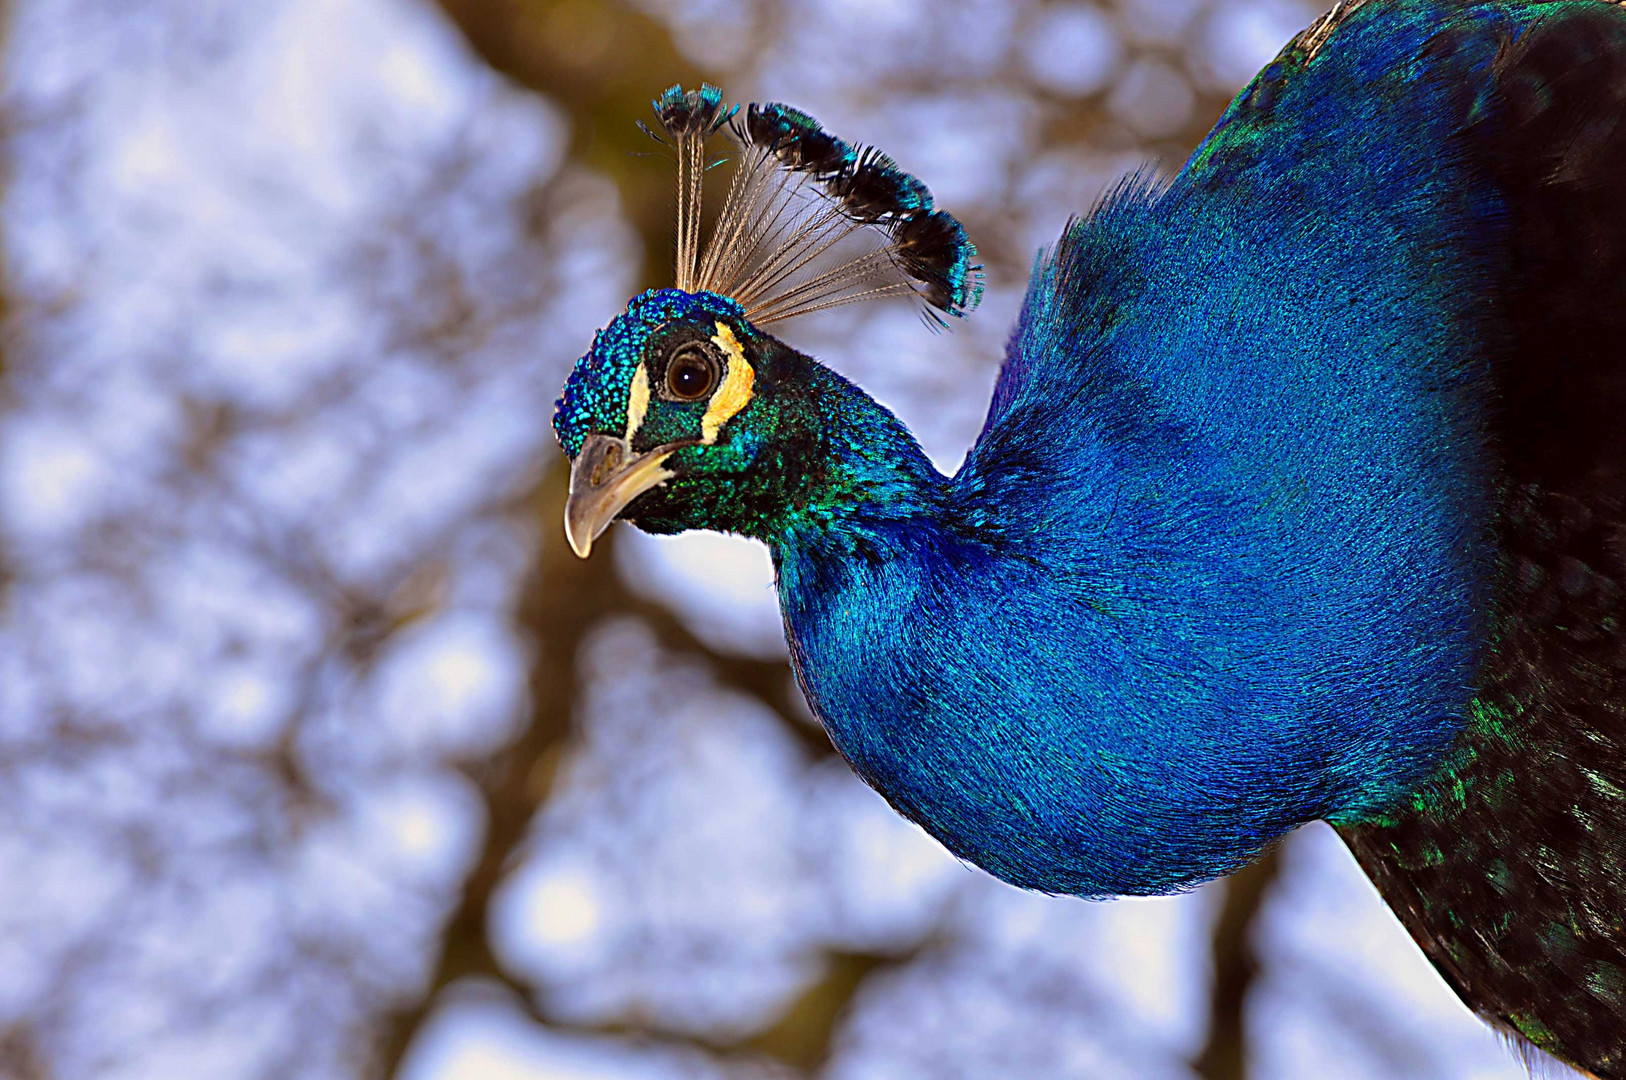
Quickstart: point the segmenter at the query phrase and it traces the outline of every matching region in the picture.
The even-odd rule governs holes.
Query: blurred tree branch
[[[814,1075],[829,1059],[838,1025],[862,985],[874,972],[903,966],[920,954],[931,938],[900,955],[843,952],[828,954],[825,976],[807,988],[776,1022],[747,1040],[744,1046],[796,1068],[806,1075]]]
[[[9,275],[4,262],[0,262],[0,400],[4,400],[4,386],[7,373],[6,355],[9,350],[11,334],[9,327],[12,307]],[[7,136],[14,124],[9,103],[0,102],[0,135],[8,149],[0,163],[0,194],[6,190],[11,167],[11,139]],[[10,42],[11,5],[9,0],[0,0],[0,48]],[[12,575],[4,548],[0,548],[0,604],[3,604]]]
[[[576,723],[574,712],[580,690],[576,670],[578,653],[592,628],[607,617],[634,614],[649,623],[663,647],[705,659],[721,685],[752,696],[785,719],[786,727],[817,752],[833,752],[821,729],[796,719],[799,700],[786,663],[725,656],[702,644],[662,604],[630,594],[614,572],[614,531],[599,539],[593,559],[579,560],[565,543],[560,525],[566,489],[566,469],[559,458],[538,489],[534,509],[543,525],[538,557],[519,604],[517,620],[532,636],[537,654],[528,677],[532,721],[516,741],[490,759],[464,767],[486,798],[488,822],[484,843],[445,928],[428,987],[419,1001],[384,1021],[377,1046],[377,1076],[393,1076],[440,992],[459,980],[476,976],[494,979],[526,995],[522,986],[504,971],[489,945],[487,914],[492,897],[523,844],[530,822],[551,793],[554,775]],[[798,1064],[823,1060],[836,1018],[866,972],[889,958],[832,956],[828,975],[808,989],[789,1013],[807,1028],[792,1034],[783,1021],[740,1047]],[[617,1026],[603,1030],[622,1034],[634,1029]]]
[[[479,975],[512,983],[490,949],[486,919],[491,898],[523,840],[531,818],[546,799],[567,738],[574,725],[573,712],[577,691],[576,656],[593,624],[612,609],[608,599],[617,593],[612,560],[606,550],[593,560],[577,560],[557,529],[544,529],[537,560],[519,604],[518,621],[532,634],[536,654],[527,679],[532,711],[529,725],[516,741],[489,760],[465,768],[486,798],[488,823],[484,843],[445,928],[430,982],[419,1002],[383,1022],[379,1048],[380,1076],[393,1076],[441,990],[460,979]],[[556,463],[539,487],[537,513],[548,522],[561,521],[566,485],[562,463]]]
[[[648,116],[651,97],[670,84],[697,85],[704,75],[677,50],[666,27],[651,16],[615,0],[440,0],[440,5],[472,47],[490,66],[520,85],[542,94],[566,113],[571,123],[570,159],[615,179],[627,216],[645,242],[643,281],[665,283],[668,277],[668,250],[673,224],[673,176],[667,154],[636,127],[632,118]]]
[[[1205,1080],[1244,1080],[1247,1074],[1246,999],[1260,968],[1253,941],[1256,923],[1269,891],[1280,873],[1280,847],[1272,848],[1263,858],[1232,875],[1225,881],[1223,906],[1212,932],[1213,976],[1210,993],[1210,1024],[1206,1042],[1193,1064],[1194,1071]]]
[[[527,987],[499,972],[489,972],[451,987],[452,995],[481,996],[481,981],[501,993],[506,1003],[522,1011],[533,1023],[561,1033],[627,1040],[643,1044],[702,1051],[724,1064],[754,1066],[771,1076],[813,1077],[829,1058],[838,1025],[860,987],[872,973],[907,965],[931,945],[931,938],[900,954],[832,953],[826,959],[826,974],[809,985],[769,1027],[740,1041],[718,1040],[695,1034],[669,1030],[646,1022],[569,1022],[552,1017],[537,1006]]]
[[[25,1021],[14,1025],[0,1032],[0,1074],[11,1080],[50,1080],[53,1074],[44,1058],[32,1029]]]

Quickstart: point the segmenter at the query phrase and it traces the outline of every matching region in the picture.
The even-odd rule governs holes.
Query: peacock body
[[[764,331],[762,325],[831,303],[909,291],[940,312],[963,315],[978,295],[975,253],[960,226],[886,156],[843,143],[784,105],[730,112],[713,89],[662,96],[656,111],[682,169],[678,287],[637,296],[575,367],[554,421],[574,465],[567,527],[579,553],[618,514],[655,533],[707,527],[760,538],[772,551],[792,661],[809,703],[856,772],[954,852],[1017,885],[1085,896],[1171,892],[1237,869],[1301,822],[1330,820],[1446,981],[1489,1021],[1603,1078],[1626,1074],[1626,478],[1626,8],[1609,0],[1446,4],[1438,0],[1370,0],[1342,4],[1294,40],[1238,97],[1172,183],[1127,180],[1038,264],[980,436],[953,477],[938,474],[902,423],[848,381]],[[698,245],[700,145],[727,124],[741,160],[710,247]],[[865,230],[880,246],[824,271],[815,257]]]

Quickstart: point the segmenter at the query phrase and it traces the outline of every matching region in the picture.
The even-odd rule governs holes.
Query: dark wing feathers
[[[1407,930],[1461,998],[1490,1022],[1599,1077],[1626,1078],[1626,763],[1626,640],[1619,628],[1626,571],[1626,530],[1617,487],[1557,493],[1530,482],[1511,493],[1500,526],[1506,569],[1503,603],[1508,616],[1479,693],[1480,719],[1452,770],[1385,821],[1340,828],[1343,838]]]
[[[1500,433],[1512,477],[1560,492],[1585,483],[1601,468],[1618,475],[1626,461],[1626,7],[1611,2],[1549,4],[1550,11],[1507,45],[1492,67],[1501,115],[1484,115],[1465,132],[1495,183],[1506,193],[1514,233],[1503,299],[1514,341],[1497,375],[1502,397]]]

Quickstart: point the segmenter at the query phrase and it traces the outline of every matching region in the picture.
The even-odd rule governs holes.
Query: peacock
[[[808,311],[903,295],[939,324],[967,315],[981,297],[982,271],[964,227],[888,155],[832,135],[807,113],[779,103],[727,106],[717,87],[664,92],[650,132],[676,154],[678,193],[675,287],[642,292],[598,334],[565,385],[553,424],[572,465],[565,531],[579,556],[617,516],[655,534],[709,528],[760,539],[771,551],[792,668],[812,709],[857,774],[957,855],[1020,887],[1087,897],[1174,892],[1239,869],[1302,822],[1330,821],[1422,950],[1463,1000],[1496,1027],[1600,1078],[1626,1078],[1626,239],[1626,5],[1614,0],[1340,0],[1254,77],[1171,181],[1131,175],[1038,258],[979,436],[952,477],[940,474],[899,419],[846,379],[764,329]],[[711,138],[728,141],[734,170],[705,244],[700,212]]]

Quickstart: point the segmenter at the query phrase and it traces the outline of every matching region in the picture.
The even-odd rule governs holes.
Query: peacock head
[[[596,335],[592,349],[579,361],[555,410],[554,429],[573,463],[565,529],[575,553],[587,557],[593,542],[615,517],[625,515],[650,531],[669,532],[687,528],[728,528],[759,451],[772,429],[776,410],[768,387],[759,385],[759,375],[785,347],[753,327],[738,303],[719,294],[668,289],[649,291],[633,299],[624,313]]]
[[[783,485],[795,482],[796,442],[810,435],[791,420],[807,414],[811,362],[762,329],[765,325],[836,305],[891,296],[917,296],[933,321],[966,314],[981,297],[981,273],[974,248],[957,219],[934,208],[927,187],[878,151],[837,140],[808,115],[780,104],[724,107],[719,89],[708,85],[695,92],[672,87],[653,103],[661,133],[644,129],[675,152],[678,161],[677,288],[644,292],[596,336],[591,350],[578,361],[555,410],[555,430],[572,464],[565,528],[575,553],[586,558],[595,539],[619,516],[657,533],[700,527],[745,532],[784,499]],[[722,129],[736,148],[734,177],[708,244],[699,241],[706,140]]]

